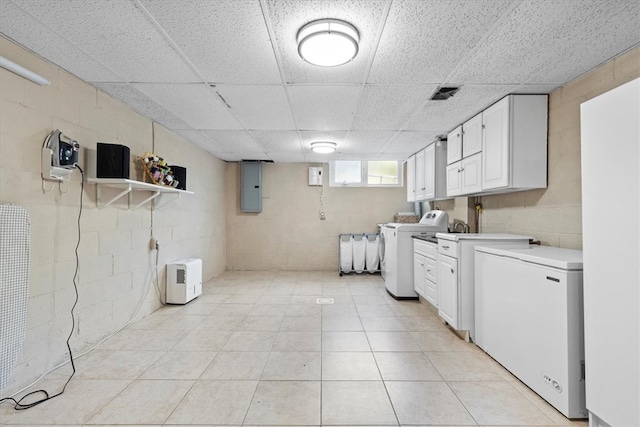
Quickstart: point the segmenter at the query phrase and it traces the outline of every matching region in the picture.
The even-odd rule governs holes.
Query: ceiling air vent
[[[458,87],[439,87],[430,99],[433,100],[446,100],[452,97],[458,92],[460,88]]]

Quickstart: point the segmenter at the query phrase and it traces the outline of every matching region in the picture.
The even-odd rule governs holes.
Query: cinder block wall
[[[550,94],[549,101],[548,172],[548,188],[502,195],[486,196],[480,198],[485,209],[481,219],[482,232],[505,232],[532,235],[539,239],[546,245],[576,249],[582,249],[581,157],[580,134],[580,104],[588,100],[636,78],[640,77],[640,47],[636,47],[556,90]],[[603,141],[603,144],[609,144],[615,150],[615,141]],[[607,194],[602,194],[603,206],[605,209]]]
[[[60,191],[58,184],[46,183],[46,191],[42,187],[40,159],[44,138],[56,128],[77,140],[83,148],[95,149],[96,142],[112,142],[130,146],[132,157],[152,150],[172,163],[188,167],[188,190],[196,194],[184,196],[161,209],[152,211],[149,204],[134,210],[128,208],[126,197],[103,209],[97,209],[95,184],[85,184],[81,231],[78,305],[76,309],[76,327],[71,341],[72,349],[79,353],[123,326],[134,317],[141,318],[160,307],[158,290],[153,282],[155,254],[148,249],[152,229],[161,246],[159,255],[160,289],[164,290],[164,265],[169,261],[187,257],[203,258],[203,275],[205,280],[221,273],[225,267],[225,225],[224,162],[194,146],[175,134],[141,116],[83,81],[1,37],[0,51],[3,56],[48,78],[51,86],[39,86],[4,69],[0,69],[0,203],[26,207],[31,219],[31,277],[28,322],[23,351],[9,384],[0,393],[4,397],[67,359],[65,342],[71,327],[70,311],[74,296],[72,280],[75,266],[74,248],[76,244],[81,182],[79,172],[74,172],[70,183],[65,183]],[[114,194],[116,190],[104,189],[104,198]],[[132,178],[140,179],[137,169],[132,167]],[[143,200],[144,194],[135,194],[135,201]],[[86,166],[83,152],[79,164]]]
[[[343,233],[377,233],[377,224],[391,222],[397,212],[414,211],[413,203],[406,202],[406,188],[353,188],[329,187],[327,179],[329,175],[328,164],[324,164],[324,208],[327,220],[320,220],[320,191],[318,187],[308,186],[308,167],[320,165],[302,163],[280,164],[263,164],[263,211],[258,214],[240,212],[240,163],[228,163],[226,169],[227,207],[227,270],[333,270],[338,271],[338,234]]]

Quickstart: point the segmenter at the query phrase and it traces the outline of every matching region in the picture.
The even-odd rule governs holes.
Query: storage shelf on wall
[[[172,195],[175,197],[156,207],[154,203],[154,208],[158,209],[179,198],[184,194],[194,195],[194,192],[179,189],[167,186],[162,186],[129,179],[111,178],[88,178],[86,182],[96,184],[96,201],[98,208],[103,208],[108,206],[128,194],[128,203],[130,209],[135,209],[155,200],[159,195],[164,194]],[[109,199],[101,203],[102,195],[101,187],[106,187],[119,189],[122,191]],[[133,192],[150,192],[151,194],[143,200],[134,205],[133,198]]]

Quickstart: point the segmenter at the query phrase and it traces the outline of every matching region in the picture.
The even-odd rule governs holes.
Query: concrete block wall
[[[58,184],[46,182],[46,191],[42,187],[40,155],[45,137],[56,128],[78,141],[83,149],[79,163],[87,170],[84,149],[95,149],[96,142],[112,142],[130,146],[132,159],[151,150],[172,163],[187,167],[188,189],[196,195],[186,195],[162,208],[153,210],[150,205],[128,210],[127,196],[108,207],[97,209],[95,184],[84,184],[78,279],[79,302],[75,310],[76,324],[71,341],[72,350],[78,354],[122,327],[134,317],[140,318],[160,307],[160,295],[154,282],[155,254],[148,248],[152,232],[160,242],[159,262],[160,290],[164,293],[164,265],[169,261],[189,257],[203,258],[203,279],[207,280],[221,273],[225,267],[225,171],[224,162],[192,145],[177,135],[150,121],[81,80],[4,38],[0,38],[1,55],[46,77],[51,81],[51,86],[40,86],[0,68],[0,203],[24,206],[30,214],[31,232],[30,296],[27,330],[23,350],[10,382],[0,393],[6,396],[67,359],[65,342],[71,328],[70,310],[74,300],[73,280],[81,186],[80,172],[73,172],[70,183],[63,183],[61,192]],[[141,179],[140,170],[132,165],[132,179]],[[105,197],[119,190],[104,189]],[[146,194],[135,194],[135,200],[141,200]]]
[[[636,47],[578,78],[551,93],[549,98],[548,171],[548,188],[501,195],[485,196],[481,198],[484,209],[481,219],[481,232],[504,232],[533,235],[546,245],[576,249],[582,249],[581,157],[580,142],[580,104],[640,76],[640,47]],[[602,194],[603,206],[606,208],[607,194]],[[610,144],[615,149],[614,141],[603,141],[604,144]]]
[[[240,163],[228,163],[226,169],[227,213],[227,270],[334,270],[338,271],[338,236],[342,233],[377,233],[377,224],[391,222],[397,212],[413,211],[414,205],[406,202],[406,188],[349,188],[329,187],[326,177],[324,184],[324,208],[327,220],[320,220],[320,187],[308,186],[308,167],[321,165],[300,163],[286,164],[263,164],[263,210],[260,214],[240,212]],[[328,164],[324,164],[324,176],[329,177]]]

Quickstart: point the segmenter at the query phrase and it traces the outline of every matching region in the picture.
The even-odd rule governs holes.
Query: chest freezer
[[[586,418],[585,389],[582,259],[582,251],[540,246],[518,249],[506,249],[483,247],[475,247],[475,341],[477,345],[568,418]]]

